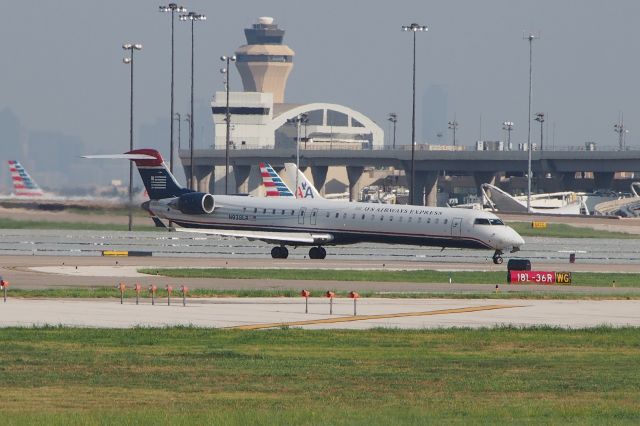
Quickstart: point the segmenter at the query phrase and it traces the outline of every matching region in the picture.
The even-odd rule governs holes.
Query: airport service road
[[[54,300],[12,299],[0,306],[0,326],[6,327],[15,326],[26,327],[48,325],[62,325],[76,327],[126,328],[139,326],[152,327],[187,325],[202,327],[251,329],[266,329],[286,326],[313,329],[362,329],[382,327],[420,329],[424,328],[520,326],[524,327],[545,325],[569,328],[595,327],[600,325],[619,326],[640,326],[640,301],[610,301],[497,300],[393,299],[359,299],[357,307],[358,316],[353,317],[353,302],[349,299],[334,299],[333,315],[329,314],[328,299],[312,298],[309,303],[309,313],[305,314],[304,299],[268,298],[187,299],[187,305],[182,307],[180,299],[174,299],[170,307],[161,300],[153,307],[146,298],[138,305],[127,299],[124,305],[112,300]]]
[[[63,230],[13,230],[1,229],[0,234],[0,255],[67,256],[99,257],[103,250],[150,251],[154,257],[177,258],[240,259],[269,259],[272,246],[263,242],[170,232],[67,231]],[[571,253],[575,253],[578,263],[607,265],[611,264],[640,265],[640,245],[637,240],[536,238],[528,237],[522,251],[513,255],[505,253],[505,259],[518,256],[531,259],[533,263],[567,263]],[[438,248],[363,243],[347,246],[327,247],[327,260],[399,261],[418,262],[428,268],[432,268],[444,262],[461,263],[486,266],[491,264],[492,250],[473,250],[447,249],[443,251]],[[302,260],[308,256],[308,248],[290,249],[290,260]]]

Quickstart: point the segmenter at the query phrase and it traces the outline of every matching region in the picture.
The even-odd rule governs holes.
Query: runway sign
[[[537,229],[546,229],[547,227],[547,222],[537,221],[532,221],[531,226],[532,224],[532,228]]]
[[[507,279],[508,283],[512,284],[527,283],[547,285],[552,285],[556,284],[563,285],[567,285],[571,284],[572,280],[571,272],[536,271],[517,271],[513,270],[508,272]]]

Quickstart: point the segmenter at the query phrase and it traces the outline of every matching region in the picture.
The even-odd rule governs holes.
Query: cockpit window
[[[490,223],[489,219],[481,218],[476,218],[474,222],[475,225],[490,225]]]
[[[504,223],[499,219],[490,219],[490,224],[493,225],[504,225]]]

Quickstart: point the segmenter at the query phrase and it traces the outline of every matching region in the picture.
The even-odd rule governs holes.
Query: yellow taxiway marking
[[[383,319],[404,317],[427,316],[474,312],[521,307],[519,305],[488,305],[482,306],[457,308],[428,311],[372,315],[348,316],[310,320],[288,322],[274,323],[255,324],[227,327],[231,329],[250,330],[285,327],[336,323],[371,320],[376,319]]]

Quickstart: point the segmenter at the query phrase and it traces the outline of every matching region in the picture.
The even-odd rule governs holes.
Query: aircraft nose
[[[510,230],[510,234],[508,238],[509,239],[509,243],[514,247],[519,247],[525,244],[525,242],[523,238],[516,231],[511,228],[509,228]]]

